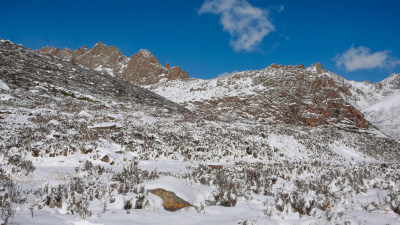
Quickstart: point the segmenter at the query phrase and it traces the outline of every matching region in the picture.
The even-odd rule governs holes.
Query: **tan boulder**
[[[175,195],[175,193],[164,190],[165,189],[157,188],[159,189],[150,190],[150,192],[160,197],[163,201],[163,206],[166,210],[171,211],[176,211],[183,208],[192,206],[190,203],[182,199]]]

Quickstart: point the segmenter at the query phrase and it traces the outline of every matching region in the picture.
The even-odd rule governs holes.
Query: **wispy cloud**
[[[199,14],[210,13],[220,15],[220,22],[223,26],[223,30],[229,32],[231,38],[230,43],[235,51],[253,51],[260,44],[264,37],[274,30],[274,26],[268,17],[268,11],[253,6],[245,0],[206,0],[198,12]]]
[[[353,71],[363,69],[368,69],[389,67],[394,67],[400,64],[400,60],[390,55],[390,51],[387,50],[383,51],[379,51],[372,53],[371,52],[370,48],[362,46],[357,47],[351,46],[351,48],[341,54],[338,54],[334,59],[338,67],[344,66],[347,71]]]
[[[230,72],[225,72],[218,75],[217,76],[218,78],[223,77],[230,75],[234,73],[235,73],[239,72],[235,70],[236,71]]]

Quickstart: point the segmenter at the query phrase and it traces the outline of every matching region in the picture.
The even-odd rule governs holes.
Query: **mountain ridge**
[[[105,104],[109,104],[109,98],[122,102],[129,101],[135,104],[154,107],[160,107],[173,112],[177,112],[189,115],[192,114],[189,110],[133,83],[127,82],[111,76],[105,76],[100,73],[83,66],[72,63],[61,61],[49,55],[29,49],[11,42],[0,39],[2,45],[1,66],[0,70],[3,79],[6,79],[8,84],[29,89],[33,88],[35,84],[44,84],[48,86],[50,92],[55,92],[54,94],[70,95],[84,100],[93,101],[96,99],[104,99]],[[22,56],[19,58],[12,52],[19,52]],[[37,67],[35,71],[31,68]]]
[[[98,41],[92,49],[85,46],[81,47],[76,50],[72,50],[68,48],[62,50],[56,47],[43,47],[40,51],[50,55],[58,57],[64,60],[79,64],[91,69],[102,72],[115,77],[124,79],[129,82],[133,82],[140,85],[147,85],[156,83],[163,79],[171,80],[178,79],[185,79],[189,78],[189,74],[178,66],[170,67],[167,62],[164,68],[155,56],[147,50],[143,49],[128,58],[122,54],[120,50],[114,46],[110,47]]]
[[[193,107],[204,111],[209,114],[212,112],[213,108],[206,109],[210,105],[217,105],[217,111],[238,118],[254,119],[259,122],[265,120],[271,122],[277,120],[292,124],[303,124],[309,126],[321,125],[333,123],[339,123],[344,119],[350,119],[357,127],[365,128],[369,126],[363,115],[341,95],[350,94],[348,90],[335,82],[332,77],[320,75],[324,72],[320,64],[307,68],[302,65],[296,66],[284,66],[273,64],[265,69],[256,71],[249,71],[239,72],[226,76],[209,80],[191,80],[159,83],[148,88],[176,102],[181,102],[185,105],[198,105]],[[234,104],[241,101],[241,104]]]
[[[393,74],[382,81],[371,84],[367,81],[363,82],[350,81],[336,74],[324,69],[318,61],[307,68],[303,65],[293,66],[285,66],[273,64],[263,70],[237,72],[233,74],[208,80],[203,80],[189,77],[185,71],[181,71],[180,67],[170,67],[167,62],[164,68],[154,55],[147,50],[142,49],[137,53],[128,58],[124,57],[116,47],[109,47],[99,41],[91,50],[84,46],[75,51],[68,49],[61,50],[57,48],[44,47],[41,51],[54,56],[80,64],[89,68],[122,78],[126,81],[136,83],[160,94],[175,102],[181,102],[185,106],[197,110],[209,117],[213,114],[215,107],[227,118],[263,121],[267,118],[268,123],[278,120],[285,123],[295,124],[303,124],[307,126],[315,126],[327,124],[350,123],[360,128],[368,128],[370,122],[400,141],[400,132],[392,126],[383,126],[379,124],[385,124],[371,106],[389,98],[396,99],[396,90],[400,88],[400,80],[399,75]],[[206,85],[216,79],[218,83],[224,83],[229,86],[223,78],[234,77],[229,83],[234,83],[238,79],[234,74],[264,73],[267,68],[279,71],[283,77],[290,77],[295,73],[304,75],[286,81],[278,78],[282,82],[268,81],[281,89],[280,94],[285,95],[291,92],[290,88],[296,88],[298,93],[293,93],[286,97],[292,98],[292,102],[288,101],[283,105],[272,101],[278,98],[274,93],[262,93],[258,90],[259,99],[252,99],[251,94],[241,99],[235,93],[244,91],[240,84],[236,83],[236,88],[225,90],[225,97],[212,96],[216,99],[207,99],[207,90],[217,88],[213,85]],[[260,105],[263,101],[274,103],[261,109],[249,109],[249,107],[242,107],[246,102]],[[339,99],[339,103],[332,101],[321,108],[320,104],[328,98]],[[203,91],[197,92],[195,91],[200,89],[193,84],[189,90],[185,87],[178,84],[184,84],[197,83]],[[194,98],[201,92],[203,100]],[[366,120],[363,112],[368,112],[368,120]],[[302,87],[297,86],[296,82],[300,82],[302,80]],[[324,95],[317,100],[315,94]],[[222,110],[216,105],[224,106],[229,105]],[[261,84],[260,88],[265,88],[265,84]],[[314,94],[310,92],[309,88],[313,89]],[[300,106],[308,104],[307,108]],[[248,108],[244,110],[237,110],[241,108]],[[188,98],[187,102],[181,99]],[[396,119],[395,124],[400,124]],[[308,90],[300,90],[304,87]],[[281,85],[286,82],[285,86]]]
[[[275,119],[289,123],[303,124],[309,126],[331,124],[347,123],[346,118],[358,128],[366,128],[372,124],[400,141],[400,131],[394,125],[390,130],[375,121],[382,121],[378,114],[368,110],[368,120],[364,118],[364,113],[367,108],[399,93],[400,74],[393,74],[382,81],[375,83],[350,81],[336,74],[322,68],[321,63],[316,63],[307,68],[303,65],[293,66],[272,65],[262,70],[237,72],[229,75],[208,80],[194,79],[182,81],[161,82],[146,87],[175,102],[181,103],[186,107],[209,114],[215,109],[224,115],[233,119],[242,118],[259,120],[264,118],[273,123]],[[400,110],[395,110],[394,114],[400,113]],[[285,96],[293,100],[281,98]],[[395,124],[399,124],[400,120],[396,120]],[[241,101],[243,104],[234,104]],[[283,113],[283,117],[278,114]]]

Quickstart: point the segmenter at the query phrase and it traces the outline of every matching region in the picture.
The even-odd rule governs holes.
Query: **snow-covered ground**
[[[58,224],[81,225],[136,224],[400,224],[400,218],[400,144],[372,127],[368,129],[353,129],[343,126],[326,126],[312,127],[283,124],[259,124],[253,121],[223,121],[197,117],[181,107],[139,87],[126,84],[113,77],[105,77],[84,68],[1,41],[5,50],[13,48],[21,54],[1,54],[1,66],[0,96],[4,96],[0,102],[0,182],[1,224],[8,218],[11,224]],[[242,73],[209,81],[192,80],[178,85],[183,88],[177,92],[165,89],[165,96],[184,103],[188,98],[192,102],[224,96],[239,97],[253,96],[265,88],[252,81],[267,74],[255,72],[253,77],[247,77]],[[163,200],[150,191],[162,188],[193,205],[174,212],[166,211]],[[388,103],[383,102],[371,108],[371,113],[383,107],[385,114],[388,107],[398,107],[388,97]],[[239,92],[231,93],[238,85],[243,87]],[[37,68],[30,74],[27,68]],[[229,78],[240,80],[239,85]],[[16,55],[23,58],[13,59]]]
[[[377,127],[388,135],[393,137],[400,141],[400,121],[399,117],[400,111],[400,90],[375,104],[373,104],[362,110],[368,120],[370,121]]]

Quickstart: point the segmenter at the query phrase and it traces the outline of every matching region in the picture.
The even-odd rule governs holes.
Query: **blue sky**
[[[84,45],[91,47],[99,40],[110,46],[117,46],[127,57],[142,49],[148,49],[163,63],[168,62],[172,65],[178,65],[189,72],[190,76],[201,78],[212,78],[227,72],[262,69],[273,63],[285,65],[294,65],[303,64],[307,66],[318,61],[323,67],[348,79],[360,81],[367,80],[373,82],[380,81],[391,74],[400,72],[400,1],[394,0],[381,1],[363,0],[342,1],[286,0],[191,0],[103,1],[76,1],[72,0],[66,1],[57,0],[47,1],[0,0],[0,37],[34,49],[39,49],[44,46],[68,47],[74,49]]]

